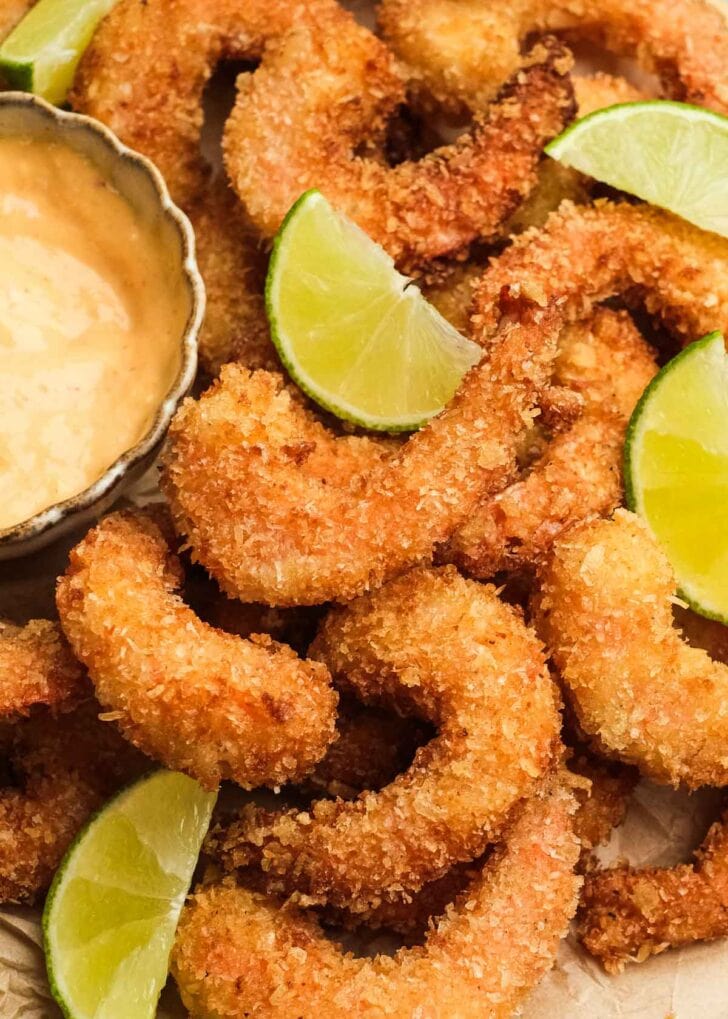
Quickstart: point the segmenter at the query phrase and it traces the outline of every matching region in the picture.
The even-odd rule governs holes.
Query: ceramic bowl
[[[0,138],[19,136],[62,143],[89,159],[142,220],[153,228],[160,238],[160,253],[168,274],[177,274],[178,289],[187,305],[184,326],[179,335],[181,357],[179,371],[146,433],[137,444],[123,454],[89,487],[71,498],[51,506],[20,524],[0,530],[0,561],[32,552],[80,526],[87,524],[111,505],[126,488],[151,466],[158,453],[173,415],[193,383],[197,365],[197,337],[204,313],[205,299],[204,286],[196,265],[194,234],[188,219],[172,202],[161,174],[149,160],[124,146],[111,131],[94,119],[56,109],[37,97],[17,92],[0,92]]]

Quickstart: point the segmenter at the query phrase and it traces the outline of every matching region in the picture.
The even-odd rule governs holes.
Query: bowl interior
[[[147,159],[125,148],[104,126],[89,118],[57,110],[36,97],[20,93],[0,93],[0,138],[17,137],[63,144],[88,159],[127,203],[157,250],[175,314],[174,331],[179,333],[179,353],[172,383],[145,435],[135,446],[121,455],[96,482],[82,492],[37,514],[24,522],[0,531],[0,559],[18,555],[53,538],[58,525],[70,516],[89,515],[89,510],[106,505],[118,494],[127,476],[131,481],[147,465],[160,445],[175,409],[193,383],[197,362],[197,335],[204,311],[204,288],[195,263],[193,231],[187,219],[171,201],[161,175]]]

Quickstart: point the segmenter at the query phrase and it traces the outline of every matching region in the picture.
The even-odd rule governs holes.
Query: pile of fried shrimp
[[[224,784],[246,794],[220,798],[177,933],[170,967],[185,1006],[197,1019],[333,1019],[348,1014],[376,1019],[507,1019],[551,968],[569,926],[609,973],[677,945],[728,936],[728,814],[716,818],[694,858],[668,869],[601,868],[594,852],[622,821],[639,779],[686,789],[728,786],[728,629],[684,608],[667,558],[644,523],[624,506],[622,463],[626,426],[641,395],[666,359],[710,331],[728,331],[728,241],[548,161],[543,148],[577,117],[617,102],[661,96],[728,114],[728,23],[708,0],[380,0],[376,31],[363,26],[335,0],[120,0],[98,26],[76,74],[69,102],[155,161],[194,227],[209,306],[201,337],[201,384],[173,421],[160,465],[161,501],[104,515],[72,548],[56,589],[57,619],[0,621],[0,903],[39,903],[75,834],[112,793],[156,765],[181,770],[212,791]],[[439,311],[484,351],[445,410],[409,437],[365,434],[320,413],[284,374],[269,336],[263,292],[270,243],[293,202],[312,187],[378,241]],[[222,167],[209,167],[200,148],[208,83],[222,61],[244,61],[222,136]],[[635,67],[634,79],[574,72],[572,45],[598,46]],[[347,951],[351,933],[386,932],[394,948],[371,957]],[[0,13],[0,36],[33,4],[17,0]]]

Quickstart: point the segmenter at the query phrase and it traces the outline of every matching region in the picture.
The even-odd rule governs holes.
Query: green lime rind
[[[643,517],[667,555],[676,574],[679,596],[701,615],[728,624],[728,408],[728,358],[722,333],[716,331],[689,345],[659,371],[645,391],[634,410],[626,432],[623,465],[627,506]]]
[[[71,87],[77,66],[101,19],[114,7],[118,0],[39,0],[0,45],[0,73],[14,88],[35,93],[50,102],[59,105],[64,102]]]
[[[2,52],[0,48],[0,73],[8,85],[19,91],[29,92],[33,92],[33,65],[28,63],[20,63],[2,59]]]
[[[289,211],[275,239],[266,284],[266,306],[273,342],[290,376],[313,401],[342,419],[375,431],[400,432],[416,430],[443,409],[454,395],[465,372],[480,359],[482,349],[458,333],[425,299],[409,279],[398,272],[390,256],[353,223],[335,211],[318,190],[305,191]]]
[[[549,156],[600,181],[668,210],[699,227],[728,238],[728,117],[693,105],[665,100],[651,100],[642,102],[618,104],[592,113],[571,125],[544,149]]]
[[[173,937],[217,795],[206,792],[192,779],[178,772],[154,771],[117,793],[87,824],[70,846],[52,882],[43,913],[42,925],[49,983],[54,998],[68,1019],[154,1019],[157,1001],[166,980]]]

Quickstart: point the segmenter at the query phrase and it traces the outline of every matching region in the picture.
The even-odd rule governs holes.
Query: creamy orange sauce
[[[0,138],[0,529],[22,522],[41,510],[83,491],[144,435],[179,369],[183,314],[167,279],[161,245],[127,202],[104,179],[91,162],[60,143]]]

